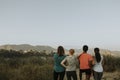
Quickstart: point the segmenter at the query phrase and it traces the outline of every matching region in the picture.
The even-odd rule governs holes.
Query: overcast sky
[[[120,50],[120,0],[0,0],[0,45],[7,44],[22,44],[43,45],[49,45],[54,47],[60,45],[71,48],[71,47],[80,48],[85,44],[92,48],[93,47],[97,47],[114,50]]]

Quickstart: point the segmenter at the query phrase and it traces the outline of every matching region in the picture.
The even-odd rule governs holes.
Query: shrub
[[[114,71],[119,70],[120,64],[120,57],[116,57],[108,55],[106,56],[104,56],[104,71],[109,72],[113,72]]]

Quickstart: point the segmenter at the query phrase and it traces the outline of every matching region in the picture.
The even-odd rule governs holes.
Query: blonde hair
[[[72,56],[73,55],[75,51],[74,49],[70,49],[69,52]]]

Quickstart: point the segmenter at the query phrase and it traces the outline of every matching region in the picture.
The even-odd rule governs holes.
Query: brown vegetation
[[[0,80],[52,80],[53,78],[53,57],[52,59],[53,54],[46,55],[45,53],[40,53],[36,51],[30,51],[26,53],[21,52],[21,51],[5,50],[0,50]],[[120,57],[106,56],[104,56],[104,70],[106,74],[110,73],[120,72],[120,68],[119,70],[120,64]],[[115,76],[113,77],[114,79],[112,80],[120,80],[120,76]],[[104,79],[105,79],[111,76],[112,75],[108,75],[104,74]],[[120,73],[116,73],[118,74]]]

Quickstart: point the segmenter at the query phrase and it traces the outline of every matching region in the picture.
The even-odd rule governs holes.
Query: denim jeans
[[[94,80],[101,80],[103,75],[103,72],[99,72],[93,71]]]

